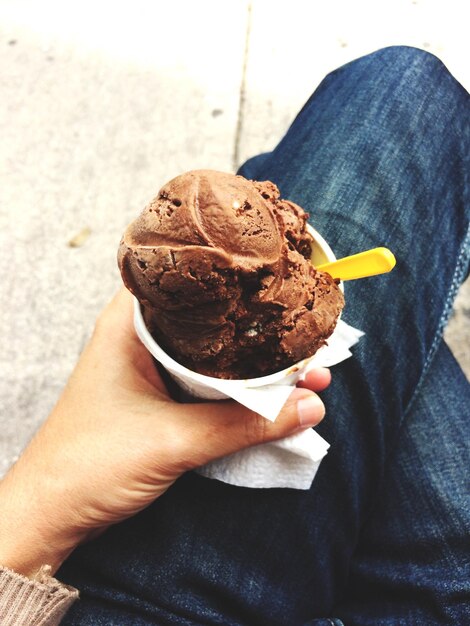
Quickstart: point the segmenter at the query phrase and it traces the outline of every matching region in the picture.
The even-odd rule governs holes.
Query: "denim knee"
[[[380,49],[358,60],[357,63],[365,62],[369,64],[371,73],[375,73],[379,76],[381,81],[387,80],[394,82],[406,71],[413,71],[409,81],[415,83],[420,82],[427,85],[431,82],[442,79],[442,73],[448,73],[447,68],[439,58],[430,52],[418,48],[402,45],[398,45]]]

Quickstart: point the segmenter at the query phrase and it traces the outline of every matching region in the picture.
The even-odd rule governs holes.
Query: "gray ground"
[[[74,14],[57,0],[38,2],[0,0],[0,228],[4,299],[0,309],[3,333],[3,350],[0,360],[0,475],[7,469],[54,403],[92,329],[94,318],[120,283],[115,260],[117,243],[125,226],[168,179],[189,168],[205,167],[231,171],[248,156],[273,147],[296,111],[327,70],[370,50],[393,42],[388,31],[356,37],[347,20],[334,21],[336,8],[352,4],[337,0],[328,4],[331,14],[324,16],[324,27],[313,31],[309,3],[294,2],[297,13],[266,12],[266,1],[156,3],[149,16],[142,1],[118,3],[112,21],[100,4],[84,1]],[[444,29],[444,40],[420,30],[425,9],[415,1],[389,14],[404,24],[416,24],[417,39],[405,40],[448,57],[451,68],[468,87],[470,81],[455,49],[457,37]],[[470,286],[468,282],[459,296],[447,335],[452,348],[470,377]],[[213,20],[231,28],[213,29]],[[372,1],[358,2],[374,11]],[[300,62],[306,73],[292,71]],[[305,11],[305,19],[298,19],[299,11]]]

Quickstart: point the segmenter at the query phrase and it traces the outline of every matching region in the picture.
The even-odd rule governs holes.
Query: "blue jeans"
[[[81,590],[81,599],[66,616],[64,624],[85,625],[304,625],[343,624],[359,626],[455,624],[470,623],[469,500],[465,484],[470,465],[469,432],[470,386],[441,337],[457,290],[469,267],[470,159],[470,97],[436,57],[414,48],[387,48],[343,66],[325,78],[274,151],[247,161],[240,172],[249,178],[274,180],[284,196],[310,211],[312,224],[326,237],[338,257],[381,245],[392,248],[398,264],[390,275],[346,283],[345,321],[367,332],[349,360],[334,368],[332,385],[323,395],[328,414],[317,430],[332,444],[309,491],[239,488],[188,473],[161,498],[137,516],[113,528],[97,540],[76,550],[56,576]]]

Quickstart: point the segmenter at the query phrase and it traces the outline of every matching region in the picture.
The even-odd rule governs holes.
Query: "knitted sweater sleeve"
[[[34,579],[30,579],[7,568],[0,566],[0,625],[5,626],[57,626],[60,622],[69,608],[78,597],[78,591],[74,588],[63,584],[49,575],[50,568],[43,566]]]

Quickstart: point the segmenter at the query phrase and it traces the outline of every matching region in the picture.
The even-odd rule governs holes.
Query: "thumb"
[[[184,460],[185,470],[200,466],[210,461],[233,453],[247,447],[280,439],[299,431],[318,424],[326,412],[322,401],[316,394],[307,389],[295,388],[286,402],[276,420],[272,422],[234,401],[178,405],[180,432],[184,438],[179,442],[183,447],[180,458]]]

